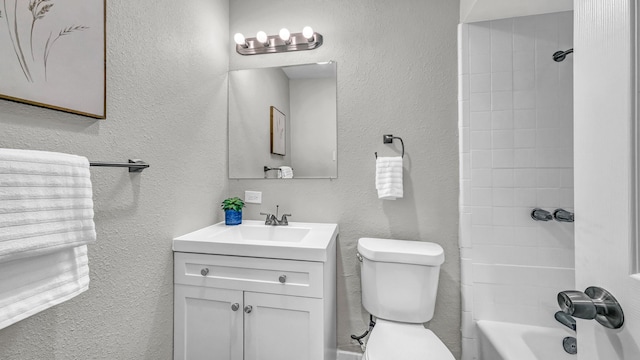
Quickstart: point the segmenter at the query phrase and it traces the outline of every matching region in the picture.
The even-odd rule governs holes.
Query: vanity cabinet
[[[304,261],[253,257],[174,252],[175,275],[174,336],[174,360],[199,360],[209,359],[222,360],[334,360],[336,355],[335,270],[335,240],[328,251],[327,261]]]

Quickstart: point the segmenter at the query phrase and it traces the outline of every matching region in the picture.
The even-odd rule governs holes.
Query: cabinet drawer
[[[319,298],[323,297],[323,262],[314,262],[246,257],[200,254],[174,252],[174,264],[175,268],[174,283],[179,284],[241,290]]]

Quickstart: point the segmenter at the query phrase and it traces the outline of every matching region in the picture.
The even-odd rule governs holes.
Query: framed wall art
[[[0,98],[82,115],[102,119],[106,116],[105,0],[0,0]]]
[[[270,106],[270,123],[271,153],[279,155],[286,155],[286,116],[276,108],[274,106]]]

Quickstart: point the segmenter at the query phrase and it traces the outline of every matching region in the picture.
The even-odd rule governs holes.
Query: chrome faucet
[[[553,217],[551,213],[545,210],[538,208],[536,208],[532,210],[531,214],[531,218],[536,221],[549,221],[553,219]]]
[[[553,216],[556,221],[563,222],[574,222],[574,213],[567,211],[563,209],[556,209],[553,214]]]
[[[554,316],[557,321],[567,327],[574,331],[576,331],[576,320],[571,316],[562,311],[557,311]]]
[[[266,217],[265,221],[265,225],[272,226],[287,226],[288,224],[288,216],[293,216],[290,214],[283,214],[280,220],[279,221],[277,217],[279,210],[279,205],[276,205],[276,215],[271,214],[267,213],[260,213],[261,215],[265,215]]]
[[[276,221],[275,215],[267,213],[260,212],[260,215],[266,215],[265,224],[266,225],[275,225]]]

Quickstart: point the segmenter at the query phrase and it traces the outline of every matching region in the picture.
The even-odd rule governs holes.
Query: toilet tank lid
[[[440,266],[444,261],[444,252],[442,247],[435,243],[419,241],[370,238],[359,238],[357,250],[361,255],[369,260],[384,262],[403,263],[430,266]]]

